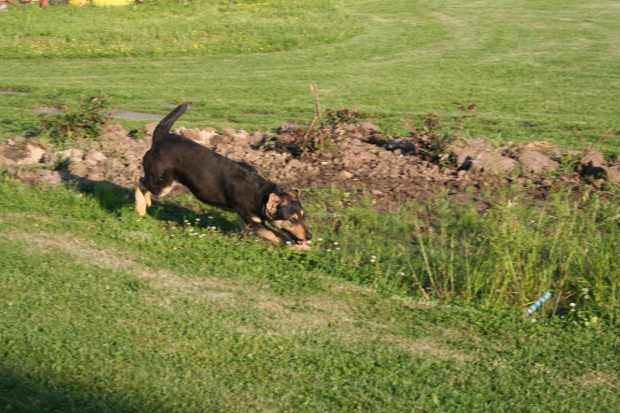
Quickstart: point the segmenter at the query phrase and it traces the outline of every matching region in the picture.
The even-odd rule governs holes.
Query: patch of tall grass
[[[319,232],[324,239],[320,246],[323,259],[321,266],[329,273],[389,289],[399,289],[420,298],[461,302],[485,306],[511,306],[524,309],[546,292],[552,292],[552,298],[539,311],[542,317],[557,316],[580,323],[598,323],[603,318],[614,324],[619,323],[620,273],[620,203],[616,194],[610,200],[600,193],[585,193],[580,199],[567,192],[556,192],[544,201],[529,201],[523,194],[504,188],[488,210],[479,211],[472,205],[456,205],[446,195],[438,195],[424,205],[412,204],[394,214],[379,214],[364,207],[344,208],[336,212],[337,230],[330,222],[333,218],[327,201],[318,214],[325,220]]]

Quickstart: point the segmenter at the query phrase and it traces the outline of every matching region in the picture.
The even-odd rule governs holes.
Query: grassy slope
[[[318,265],[321,255],[301,255],[220,232],[230,229],[213,213],[219,231],[195,229],[202,237],[169,228],[183,225],[182,217],[167,206],[159,214],[170,222],[151,217],[137,219],[120,192],[83,193],[62,187],[33,188],[3,179],[0,183],[0,316],[0,408],[10,411],[263,411],[533,411],[612,411],[619,401],[618,388],[617,331],[600,326],[589,328],[533,323],[519,312],[469,309],[424,303],[385,294],[331,277]]]
[[[571,128],[577,127],[591,142],[609,130],[618,134],[618,84],[617,45],[620,34],[616,25],[620,12],[617,2],[606,1],[593,4],[576,1],[549,2],[521,1],[508,5],[490,1],[464,2],[417,2],[399,0],[347,2],[340,8],[342,33],[322,44],[309,44],[298,50],[235,54],[226,49],[205,49],[204,55],[180,56],[177,49],[171,49],[171,58],[157,56],[108,59],[6,59],[0,87],[34,91],[34,95],[4,97],[0,108],[7,118],[2,129],[5,137],[34,128],[34,116],[23,109],[40,104],[49,104],[51,95],[65,100],[100,92],[109,93],[123,109],[163,112],[162,104],[189,101],[202,106],[188,114],[186,121],[198,126],[232,126],[249,130],[273,128],[287,121],[311,119],[313,106],[308,84],[317,82],[324,107],[356,107],[363,112],[377,117],[376,122],[389,132],[397,132],[400,128],[398,121],[405,112],[440,112],[447,107],[449,116],[458,113],[452,102],[478,103],[477,116],[469,127],[470,133],[484,135],[499,142],[510,140],[523,141],[547,139],[566,148],[578,145]],[[618,137],[609,137],[602,147],[609,153],[619,151]],[[279,20],[273,20],[273,27],[287,30]],[[320,19],[325,10],[320,10],[312,19]],[[196,22],[196,31],[203,28]]]
[[[194,232],[181,216],[194,220],[195,214],[168,206],[139,221],[131,209],[130,194],[124,190],[91,194],[64,188],[32,188],[2,179],[0,193],[0,408],[15,411],[405,411],[612,411],[619,401],[617,332],[596,317],[602,313],[617,321],[617,310],[617,203],[579,202],[550,204],[547,212],[519,207],[514,193],[485,218],[448,204],[421,206],[421,212],[377,215],[368,208],[351,206],[345,197],[307,202],[317,233],[327,238],[309,254],[296,254],[261,243],[235,237],[230,217],[211,210]],[[500,7],[495,2],[414,4],[408,1],[348,3],[348,8],[363,31],[345,40],[293,50],[266,53],[96,59],[5,58],[0,87],[33,91],[31,96],[1,95],[1,136],[37,129],[30,107],[100,92],[110,93],[123,108],[150,111],[185,99],[202,106],[187,113],[189,124],[262,128],[313,116],[308,83],[318,82],[324,107],[354,106],[381,117],[377,121],[392,129],[403,111],[439,111],[456,100],[481,105],[472,131],[506,139],[567,139],[561,128],[579,124],[591,138],[617,125],[617,66],[613,65],[618,7],[613,3],[520,2]],[[471,270],[477,279],[500,280],[495,269],[511,269],[512,282],[526,273],[529,295],[564,277],[572,283],[566,300],[578,299],[577,326],[524,319],[521,312],[500,306],[515,292],[505,283],[484,309],[424,303],[402,297],[407,288],[418,290],[409,272],[434,274],[442,289],[450,290],[450,277]],[[331,226],[333,216],[343,224],[338,235]],[[428,265],[420,255],[420,244],[429,249]],[[454,242],[467,251],[455,256]],[[587,285],[592,298],[577,289]],[[604,147],[617,152],[617,142]]]

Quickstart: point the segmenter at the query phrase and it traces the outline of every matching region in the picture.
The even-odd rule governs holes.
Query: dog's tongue
[[[299,240],[297,241],[298,245],[307,245],[308,243],[308,241],[306,240]]]

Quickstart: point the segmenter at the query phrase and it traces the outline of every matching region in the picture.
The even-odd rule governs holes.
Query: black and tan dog
[[[311,232],[305,222],[305,213],[299,201],[299,190],[284,191],[280,186],[261,177],[253,166],[243,162],[236,162],[220,155],[189,139],[170,132],[173,124],[186,111],[187,103],[177,107],[159,123],[154,132],[151,149],[143,157],[144,177],[136,177],[135,208],[140,216],[145,216],[147,206],[151,205],[151,195],[163,196],[169,193],[175,183],[183,184],[202,202],[224,209],[236,212],[245,226],[258,235],[275,243],[290,241],[295,244],[293,248],[297,250],[309,249],[308,242],[312,236]],[[281,233],[270,228],[266,222],[285,233]]]

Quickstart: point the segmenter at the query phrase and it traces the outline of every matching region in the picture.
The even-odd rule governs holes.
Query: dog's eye
[[[290,218],[289,221],[290,222],[293,224],[294,224],[298,221],[294,218]]]

